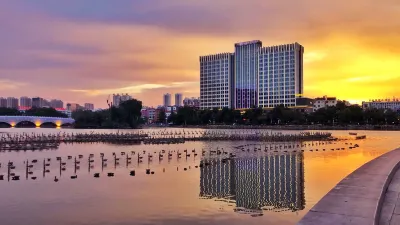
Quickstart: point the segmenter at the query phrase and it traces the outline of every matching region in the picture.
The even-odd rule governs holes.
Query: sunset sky
[[[254,0],[70,0],[66,1],[46,0],[0,0],[0,96],[37,96],[61,99],[65,102],[82,103],[89,102],[94,103],[96,108],[105,107],[108,95],[114,93],[128,93],[150,106],[156,106],[162,103],[162,94],[181,92],[186,97],[199,96],[199,56],[223,52],[234,52],[234,43],[258,39],[262,41],[264,46],[298,42],[305,47],[304,90],[306,96],[313,97],[327,95],[354,101],[400,96],[400,0],[394,0]]]

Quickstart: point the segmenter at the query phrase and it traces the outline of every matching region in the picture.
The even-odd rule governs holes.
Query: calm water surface
[[[0,212],[1,224],[9,225],[62,225],[71,224],[100,225],[113,224],[117,225],[138,224],[281,224],[294,224],[340,180],[366,162],[400,146],[400,132],[354,131],[368,136],[366,140],[348,140],[326,145],[313,145],[310,141],[304,148],[297,148],[297,143],[281,143],[277,144],[248,142],[191,142],[175,145],[134,145],[126,146],[106,144],[61,144],[57,150],[0,152],[0,173],[5,175],[4,180],[0,180]],[[2,129],[0,132],[38,132],[43,133],[66,132],[92,132],[88,130],[21,129]],[[218,149],[238,155],[234,160],[221,161],[224,155],[202,155],[201,150]],[[284,149],[271,153],[260,151],[254,151],[254,147],[273,148],[278,145],[295,146],[296,152]],[[10,159],[17,168],[12,172],[22,177],[20,181],[7,180],[7,163]],[[39,160],[30,170],[31,174],[26,173],[24,161]],[[352,139],[346,131],[332,131],[334,136]],[[158,153],[162,150],[173,153],[170,160],[165,153],[163,160],[158,160]],[[177,158],[176,152],[186,150],[191,153],[190,157]],[[77,157],[80,162],[79,169],[75,170],[73,159],[68,160],[68,156]],[[47,172],[43,172],[43,160],[51,157],[50,166],[46,167]],[[102,168],[100,153],[104,153],[108,161],[106,166]],[[62,162],[66,163],[65,170],[60,170],[60,164],[55,157],[62,157]],[[113,152],[121,159],[119,165],[114,165]],[[137,154],[142,152],[143,162],[137,163]],[[89,165],[88,158],[89,154],[94,154],[94,162]],[[359,148],[349,149],[349,143],[358,144]],[[153,170],[154,175],[146,175],[146,168]],[[152,161],[147,160],[149,151],[154,155]],[[132,163],[126,164],[126,156],[133,158]],[[107,177],[107,172],[115,172],[115,177]],[[133,169],[136,173],[135,177],[128,175]],[[94,178],[93,173],[100,173],[100,178]],[[245,145],[245,151],[235,147]],[[195,158],[192,152],[194,148],[198,154]],[[200,163],[208,165],[203,167],[197,167]],[[297,133],[293,131],[281,131],[285,133]],[[69,178],[76,173],[77,179]],[[54,182],[54,177],[58,178],[59,182]],[[79,160],[80,153],[84,157]],[[338,148],[346,149],[331,151]],[[304,149],[304,153],[297,150]],[[196,130],[185,129],[192,132]]]

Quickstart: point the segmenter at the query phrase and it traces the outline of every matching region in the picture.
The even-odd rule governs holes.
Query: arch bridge
[[[8,124],[12,127],[16,127],[19,123],[26,122],[33,123],[36,127],[40,127],[43,124],[48,123],[53,124],[58,127],[60,127],[67,124],[72,124],[76,121],[75,120],[71,118],[53,117],[48,117],[28,116],[0,116],[0,123],[4,123]]]

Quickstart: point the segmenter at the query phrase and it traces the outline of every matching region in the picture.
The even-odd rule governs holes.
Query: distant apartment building
[[[55,99],[51,99],[53,100],[50,100],[49,104],[51,108],[55,108],[56,109],[60,108],[64,108],[64,104],[62,100]]]
[[[225,107],[232,108],[232,98],[233,92],[232,88],[234,69],[234,55],[231,53],[223,53],[219,54],[203,56],[200,56],[200,109],[209,109],[218,108],[220,109]]]
[[[132,99],[132,96],[131,96],[127,94],[113,94],[113,106],[118,107],[119,107],[119,106],[122,102],[127,101]]]
[[[167,119],[173,112],[176,113],[179,107],[175,106],[167,106],[169,107],[165,107],[164,109]]]
[[[159,121],[159,116],[161,112],[165,112],[166,111],[164,107],[160,107],[156,108],[154,112],[154,116],[153,123],[157,123],[159,122],[158,119]]]
[[[296,98],[301,97],[303,93],[303,61],[304,47],[297,43],[266,47],[262,47],[262,42],[258,40],[236,43],[234,53],[224,53],[206,56],[200,56],[200,108],[204,109],[230,107],[230,108],[243,109],[254,107],[272,108],[278,105],[283,105],[289,107],[296,107]]]
[[[315,99],[313,106],[313,110],[314,112],[318,110],[318,109],[325,108],[337,105],[338,101],[336,97],[330,97],[325,96],[316,98]]]
[[[18,109],[19,107],[19,102],[18,98],[12,97],[8,97],[7,100],[7,108]]]
[[[156,109],[151,107],[143,107],[141,111],[141,117],[143,118],[147,118],[147,123],[151,123],[150,124],[155,122],[155,117]]]
[[[7,106],[7,99],[2,97],[0,97],[0,107],[6,108]]]
[[[85,110],[89,110],[93,111],[94,109],[94,104],[90,103],[84,103],[84,108]]]
[[[167,93],[163,95],[163,106],[166,107],[171,106],[171,94]]]
[[[315,100],[316,99],[305,97],[299,97],[297,98],[296,99],[296,105],[295,109],[298,111],[307,113],[311,113],[314,112],[314,108],[313,108]]]
[[[362,102],[362,105],[363,109],[369,109],[373,108],[378,109],[390,109],[394,111],[400,111],[400,99],[392,98],[394,99],[379,99],[367,101]]]
[[[19,106],[25,109],[33,107],[32,106],[32,99],[30,97],[22,96],[24,97],[20,97],[20,102]]]
[[[84,109],[85,108],[80,105],[76,103],[67,103],[67,111],[75,112],[73,111],[75,111]]]
[[[193,98],[185,98],[183,101],[183,105],[186,106],[196,108],[200,108],[200,100],[201,99],[197,98],[191,97]]]
[[[49,100],[45,99],[43,99],[43,107],[48,108],[52,107],[51,106],[51,102]]]
[[[183,102],[183,95],[180,93],[176,93],[175,96],[175,106],[180,107],[182,106]]]
[[[39,108],[41,108],[45,106],[45,99],[44,99],[40,97],[35,97],[33,98],[32,99],[32,107]]]
[[[70,110],[63,108],[57,108],[56,110],[59,112],[64,113],[66,115],[70,118],[72,117],[72,112]]]
[[[287,107],[296,107],[296,97],[303,95],[303,57],[304,47],[297,43],[293,44],[289,44],[269,47],[264,47],[260,49],[258,59],[259,80],[258,83],[258,106],[265,108],[272,108],[279,105],[283,105]]]

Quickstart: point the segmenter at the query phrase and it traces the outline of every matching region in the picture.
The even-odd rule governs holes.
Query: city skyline
[[[88,12],[84,9],[94,5],[90,2],[72,1],[57,3],[42,0],[32,2],[20,0],[15,1],[5,0],[0,10],[0,23],[4,31],[0,41],[1,50],[0,55],[0,96],[42,96],[47,99],[57,98],[67,102],[91,102],[104,109],[108,95],[115,93],[127,93],[140,100],[146,105],[159,105],[162,93],[181,93],[185,96],[199,96],[199,56],[232,51],[232,44],[248,40],[262,40],[265,46],[299,42],[305,47],[304,60],[304,96],[315,97],[326,95],[359,103],[363,100],[400,96],[400,91],[396,87],[400,82],[398,60],[400,44],[396,41],[400,36],[397,30],[398,20],[393,20],[399,12],[397,1],[386,1],[378,4],[371,0],[356,0],[350,4],[340,1],[321,3],[315,0],[280,2],[268,2],[257,0],[246,2],[236,0],[213,2],[209,1],[191,2],[180,0],[145,2],[121,1],[110,7],[108,2],[100,1]],[[235,17],[226,18],[221,15],[220,10],[229,10]]]

